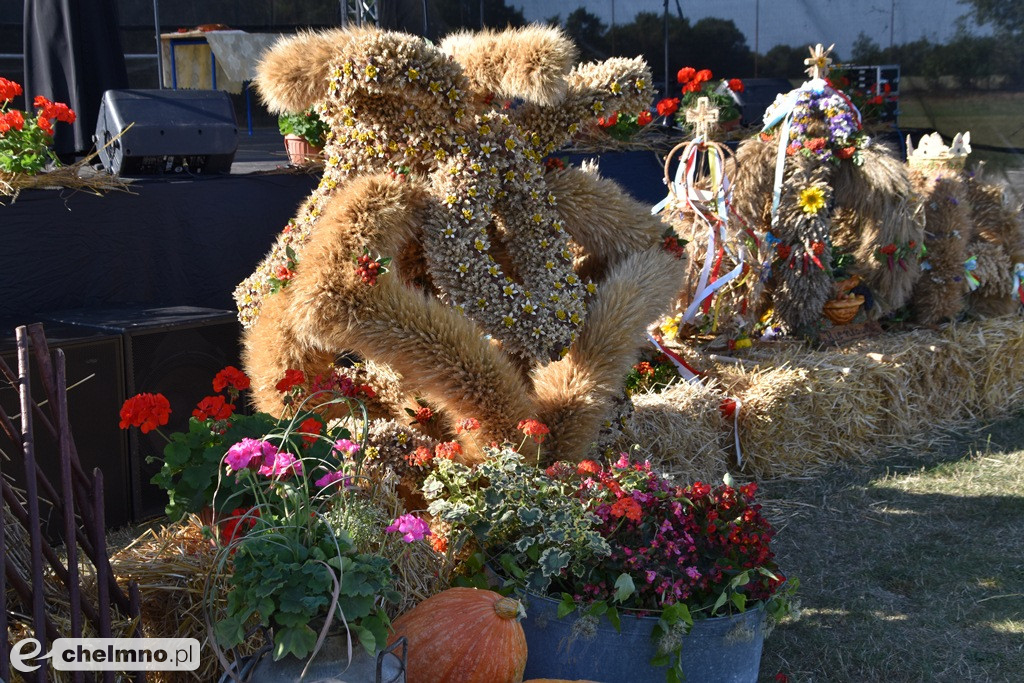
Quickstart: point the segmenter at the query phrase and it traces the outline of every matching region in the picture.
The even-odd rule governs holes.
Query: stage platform
[[[23,190],[13,203],[8,199],[0,209],[0,232],[7,247],[0,282],[0,335],[8,335],[15,325],[42,320],[50,311],[135,306],[195,306],[234,310],[231,294],[236,285],[250,273],[270,247],[275,237],[319,181],[319,172],[288,167],[281,134],[275,129],[257,129],[252,137],[243,132],[230,174],[203,176],[183,174],[132,178],[127,190],[98,195],[64,189]]]

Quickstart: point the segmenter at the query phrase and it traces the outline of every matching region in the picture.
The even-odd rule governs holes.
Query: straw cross
[[[827,79],[829,72],[829,68],[833,61],[829,56],[835,45],[830,45],[826,50],[820,43],[809,49],[811,57],[804,60],[804,64],[809,67],[806,71],[812,79]]]
[[[691,108],[686,111],[686,120],[688,124],[692,124],[695,138],[700,138],[706,141],[709,139],[709,134],[714,126],[719,120],[719,112],[718,108],[711,105],[708,97],[700,97],[696,106]]]

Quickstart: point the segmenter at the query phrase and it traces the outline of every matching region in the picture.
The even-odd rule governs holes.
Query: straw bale
[[[631,451],[641,458],[649,459],[655,469],[680,484],[698,480],[719,482],[727,470],[727,446],[732,440],[719,409],[724,396],[716,383],[696,383],[679,382],[660,393],[635,394],[632,398],[632,412],[624,417],[620,436],[612,446],[621,451]]]
[[[789,342],[755,347],[746,357],[746,364],[721,363],[710,368],[725,393],[741,399],[740,436],[747,469],[758,477],[808,475],[842,460],[869,461],[894,447],[921,446],[947,438],[948,430],[966,427],[969,422],[1010,415],[1024,395],[1024,319],[1019,315],[946,325],[936,329],[920,329],[862,341],[848,348],[817,350]]]

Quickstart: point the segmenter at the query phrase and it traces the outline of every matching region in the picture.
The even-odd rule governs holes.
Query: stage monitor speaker
[[[111,173],[129,176],[174,173],[208,174],[229,172],[238,146],[238,131],[232,102],[228,94],[222,91],[178,90],[107,90],[101,102],[94,139],[103,166]]]
[[[239,345],[240,327],[234,312],[215,309],[188,307],[78,311],[49,314],[52,318],[66,324],[86,326],[121,335],[124,349],[125,395],[129,397],[141,392],[162,393],[169,400],[172,411],[168,425],[160,429],[165,433],[187,430],[191,411],[203,397],[214,394],[212,381],[216,373],[228,365],[239,366]],[[131,478],[133,519],[140,522],[163,514],[167,501],[166,493],[150,481],[159,472],[166,443],[155,431],[145,434],[134,428],[129,431],[129,466]],[[156,462],[148,463],[147,457],[154,457]]]
[[[50,349],[62,349],[65,356],[68,414],[72,435],[83,470],[90,474],[99,467],[104,479],[105,523],[108,528],[122,527],[130,521],[127,434],[118,427],[118,414],[125,397],[122,338],[118,335],[102,331],[45,324],[44,329]],[[59,494],[61,487],[58,443],[38,420],[34,422],[35,452],[37,461],[49,481]],[[17,445],[7,443],[6,436],[0,435],[1,469],[17,488],[25,490],[25,468]],[[63,520],[52,514],[52,509],[41,491],[41,511],[45,533],[53,540],[60,539]],[[0,404],[10,417],[20,413],[17,389],[0,377]],[[13,335],[6,328],[0,340],[0,356],[17,373],[17,351]],[[31,394],[38,403],[46,399],[34,357],[30,353]]]

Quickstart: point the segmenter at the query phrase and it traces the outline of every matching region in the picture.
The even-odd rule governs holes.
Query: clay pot
[[[288,154],[289,163],[295,166],[318,162],[321,159],[322,149],[311,144],[306,139],[295,135],[289,134],[284,136],[285,148]]]

